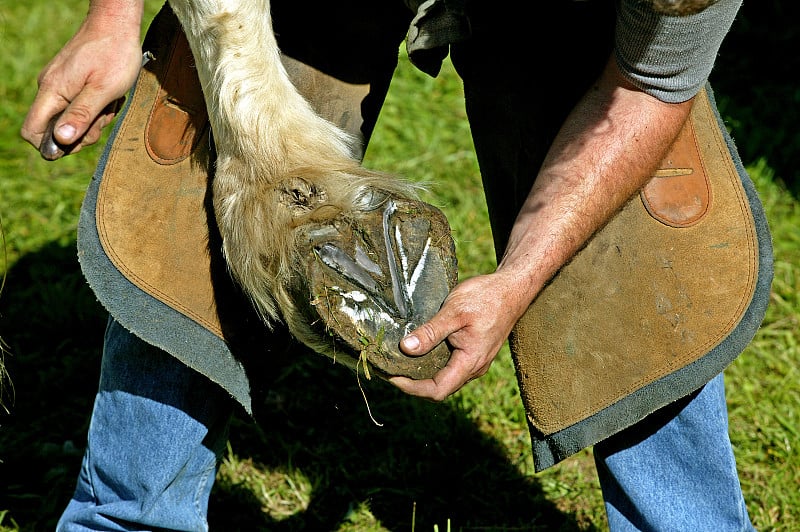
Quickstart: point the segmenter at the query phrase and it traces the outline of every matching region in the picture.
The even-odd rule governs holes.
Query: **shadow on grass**
[[[363,383],[373,415],[384,425],[379,428],[370,418],[353,374],[317,355],[303,354],[291,365],[281,368],[277,379],[261,401],[257,425],[242,415],[235,420],[230,441],[236,455],[268,470],[300,470],[313,488],[306,509],[281,521],[271,520],[253,493],[232,482],[219,481],[212,495],[209,518],[213,530],[333,530],[348,522],[352,506],[366,500],[375,519],[388,530],[412,531],[412,515],[418,531],[445,530],[448,519],[455,530],[579,530],[575,517],[561,512],[545,497],[536,477],[521,475],[498,443],[480,431],[456,403],[436,404],[408,397],[380,380]],[[22,258],[9,270],[5,293],[0,300],[0,329],[12,352],[6,361],[16,390],[10,413],[0,416],[0,511],[7,510],[23,530],[51,530],[73,490],[82,454],[89,415],[97,384],[105,314],[82,278],[73,247],[49,246]]]
[[[13,387],[13,396],[7,393],[4,401],[11,413],[0,412],[0,509],[5,510],[26,530],[52,530],[55,522],[50,519],[59,514],[74,486],[86,434],[88,418],[97,384],[105,318],[79,271],[74,248],[51,244],[38,252],[21,258],[7,273],[6,285],[0,301],[0,333],[10,348],[5,360]]]

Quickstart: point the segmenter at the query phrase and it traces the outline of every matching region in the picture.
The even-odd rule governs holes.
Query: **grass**
[[[539,474],[533,473],[528,434],[509,354],[504,349],[488,374],[440,405],[416,400],[375,379],[360,382],[377,424],[371,420],[359,385],[349,372],[319,357],[304,356],[282,370],[261,404],[257,424],[237,416],[209,508],[212,527],[221,530],[429,531],[434,530],[605,530],[605,516],[589,450]],[[14,2],[0,0],[0,208],[5,238],[5,286],[0,297],[0,335],[9,346],[5,359],[15,390],[3,397],[9,413],[0,412],[0,531],[51,530],[75,483],[97,380],[105,316],[81,277],[75,254],[76,215],[101,148],[93,148],[57,163],[46,163],[16,134],[34,95],[36,73],[69,36],[85,12],[84,0]],[[767,69],[743,47],[723,49],[715,81],[717,96],[766,207],[774,238],[776,259],[772,299],[764,324],[752,343],[726,372],[731,432],[748,507],[757,529],[764,531],[800,530],[800,456],[800,373],[800,204],[794,167],[800,153],[800,140],[793,133],[800,91],[777,68]],[[410,176],[430,185],[428,199],[443,209],[453,225],[462,278],[493,270],[494,258],[486,211],[457,79],[449,64],[440,78],[430,79],[402,62],[365,162],[370,166]],[[748,15],[730,41],[735,45],[761,32],[756,14]],[[755,64],[773,73],[743,87],[736,78],[741,69]],[[148,1],[148,18],[159,5]]]

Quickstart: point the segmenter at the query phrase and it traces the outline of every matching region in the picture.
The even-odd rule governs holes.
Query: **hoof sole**
[[[353,367],[366,362],[383,377],[404,376],[416,379],[429,378],[445,366],[450,356],[450,350],[444,342],[426,355],[415,357],[400,352],[399,342],[408,333],[431,318],[438,310],[457,280],[457,261],[449,224],[441,211],[423,202],[408,199],[386,198],[377,208],[341,215],[331,223],[308,228],[306,259],[309,300],[308,321],[316,332],[331,339],[331,348],[327,353]]]

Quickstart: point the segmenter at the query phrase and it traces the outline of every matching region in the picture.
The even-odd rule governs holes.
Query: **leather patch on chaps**
[[[705,90],[696,97],[689,121],[652,179],[546,286],[513,330],[510,342],[533,441],[536,470],[542,470],[642,419],[651,412],[698,389],[726,367],[744,347],[719,350],[753,302],[760,271],[759,240],[750,203],[758,198],[749,198],[742,181],[749,179],[731,158],[732,141],[721,131],[715,105]],[[761,321],[769,289],[759,295],[759,316],[744,340],[749,341]],[[762,272],[771,281],[771,270]]]

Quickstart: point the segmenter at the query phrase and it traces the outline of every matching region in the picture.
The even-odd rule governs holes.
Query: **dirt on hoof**
[[[415,379],[430,378],[445,366],[450,356],[450,348],[444,342],[424,356],[412,357],[400,352],[399,342],[408,333],[432,317],[457,281],[457,261],[449,224],[441,210],[420,201],[387,197],[373,209],[340,215],[333,223],[311,227],[307,232],[305,255],[309,298],[307,312],[315,334],[326,339],[332,348],[325,353],[352,367],[361,366],[368,373],[375,371],[380,377],[405,376]]]

